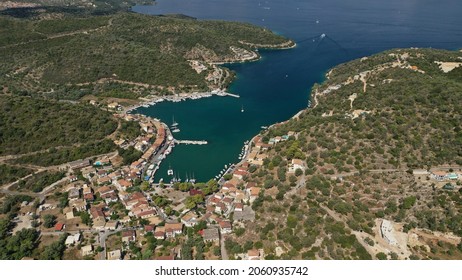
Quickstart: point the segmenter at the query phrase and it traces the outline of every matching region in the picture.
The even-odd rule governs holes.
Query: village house
[[[165,238],[165,227],[163,226],[159,226],[158,228],[157,226],[154,232],[154,237],[159,240],[164,240]]]
[[[229,182],[225,182],[227,183],[223,184],[222,189],[225,190],[229,191],[231,189],[235,188],[235,185]]]
[[[69,206],[73,208],[74,210],[79,212],[88,210],[87,209],[87,202],[86,202],[82,199],[78,199],[69,202]]]
[[[221,198],[216,198],[218,197],[214,196],[212,197],[208,200],[208,204],[211,205],[215,205],[220,202],[221,202]]]
[[[84,200],[88,203],[93,202],[95,199],[94,195],[92,194],[94,193],[89,193],[84,195]]]
[[[151,232],[154,233],[155,227],[155,225],[145,225],[144,228],[145,233]]]
[[[222,203],[226,205],[228,209],[232,204],[233,200],[231,197],[224,197],[226,198],[222,199]]]
[[[196,214],[191,211],[187,213],[181,218],[181,222],[187,227],[192,227],[198,224],[198,218]]]
[[[119,221],[115,220],[111,220],[107,222],[106,221],[105,228],[106,230],[110,230],[112,231],[116,230],[119,224]]]
[[[67,207],[63,209],[63,213],[65,216],[67,220],[69,220],[75,218],[73,210],[71,207]]]
[[[85,256],[93,254],[93,247],[90,243],[89,245],[83,246],[81,249],[82,256],[85,257]]]
[[[233,177],[238,179],[239,180],[243,180],[243,179],[248,173],[246,171],[240,170],[235,171],[233,173]]]
[[[105,218],[99,216],[93,219],[93,223],[92,227],[97,230],[104,230],[106,222]]]
[[[103,200],[104,198],[105,203],[108,204],[112,202],[116,202],[118,201],[118,197],[116,193],[113,190],[112,192],[106,193],[100,196]]]
[[[259,250],[253,249],[249,250],[248,249],[247,255],[247,259],[250,260],[259,260],[261,259],[261,255]]]
[[[118,169],[117,171],[115,171],[111,173],[109,173],[107,177],[112,181],[114,181],[120,178],[121,177],[121,173]]]
[[[203,197],[204,197],[204,193],[200,190],[195,189],[191,189],[189,192],[190,197],[191,196],[200,195]]]
[[[146,198],[143,194],[139,192],[134,192],[136,193],[132,193],[127,199],[126,198],[123,202],[126,207],[127,210],[131,210],[134,208],[139,207],[142,205],[149,206]]]
[[[127,244],[131,242],[135,242],[136,240],[136,232],[133,230],[127,230],[122,232],[122,242],[126,243]]]
[[[219,242],[220,238],[219,236],[219,232],[218,228],[210,228],[208,229],[204,229],[203,232],[203,236],[204,242]]]
[[[227,212],[228,208],[226,206],[223,202],[220,202],[216,204],[215,209],[215,213],[219,214]]]
[[[65,245],[68,247],[77,243],[80,241],[81,234],[79,233],[75,233],[77,234],[67,236],[66,240],[65,241]]]
[[[219,221],[220,230],[221,234],[225,234],[233,232],[232,231],[232,226],[230,222],[231,221],[221,221],[220,223]]]
[[[235,203],[234,206],[234,211],[237,212],[242,212],[243,210],[243,204],[241,203]]]
[[[98,178],[96,180],[97,185],[106,185],[111,183],[112,182],[111,177],[110,179],[107,175],[106,177]]]
[[[74,182],[78,180],[77,176],[73,175],[72,175],[68,177],[70,183]]]
[[[431,174],[430,178],[438,181],[442,181],[447,179],[447,173],[444,171],[433,171]]]
[[[112,102],[107,105],[109,109],[116,110],[121,110],[122,106],[118,103],[116,102]]]
[[[121,250],[116,250],[108,252],[108,260],[121,260],[122,256]]]
[[[143,166],[144,160],[142,159],[140,159],[136,161],[131,164],[130,167],[132,169],[141,169]]]
[[[148,219],[155,216],[157,213],[157,211],[151,207],[146,207],[148,208],[138,208],[132,211],[134,215],[138,217],[139,218],[144,219]]]
[[[165,233],[167,238],[174,237],[178,235],[182,234],[183,226],[183,224],[179,223],[166,223],[165,226]]]
[[[56,223],[54,228],[56,232],[57,231],[63,231],[65,228],[65,224],[61,223]]]
[[[248,194],[250,198],[249,200],[251,203],[259,196],[261,189],[262,188],[257,187],[252,187],[249,189],[247,189]]]
[[[124,179],[120,179],[116,181],[115,180],[114,185],[121,190],[126,191],[128,187],[129,188],[133,186],[132,182],[128,181]]]
[[[80,195],[80,191],[79,189],[74,187],[74,188],[69,189],[68,192],[68,199],[70,200],[74,200],[79,199]]]
[[[302,160],[298,159],[292,159],[291,164],[290,164],[288,169],[288,173],[294,174],[295,173],[297,169],[299,169],[303,171],[305,170],[304,163]]]
[[[92,189],[87,184],[86,183],[83,187],[82,191],[83,195],[90,194],[88,193],[93,193]]]
[[[90,212],[90,214],[93,219],[102,218],[103,218],[104,220],[105,216],[103,212],[101,207],[91,207]]]
[[[83,177],[89,180],[91,180],[92,179],[91,174],[93,174],[97,171],[96,170],[94,167],[90,166],[88,167],[84,168],[83,167],[80,171]]]
[[[75,172],[83,168],[87,167],[91,165],[89,160],[76,160],[78,161],[69,162],[67,166],[69,166],[67,167]]]
[[[110,186],[105,186],[101,187],[97,190],[100,195],[101,198],[105,200],[106,204],[108,204],[112,202],[117,202],[118,200],[117,194],[115,192]]]

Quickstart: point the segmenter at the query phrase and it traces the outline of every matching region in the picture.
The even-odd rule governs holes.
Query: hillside
[[[54,147],[63,146],[73,146],[100,140],[115,131],[117,123],[112,117],[110,113],[104,112],[91,106],[76,105],[56,102],[24,97],[15,97],[0,95],[0,121],[2,129],[0,135],[0,155],[16,155],[39,151]]]
[[[461,52],[426,49],[396,49],[341,65],[329,71],[325,83],[313,87],[311,107],[287,122],[273,126],[261,135],[262,142],[270,145],[257,144],[258,157],[266,159],[244,179],[263,188],[252,207],[256,212],[256,222],[242,224],[245,234],[235,235],[228,247],[238,253],[247,240],[254,240],[253,248],[263,248],[267,259],[367,259],[371,258],[406,259],[460,259],[462,255],[461,169],[462,161],[462,66]],[[459,174],[459,180],[431,179],[440,172]],[[381,231],[382,225],[392,228],[393,241],[387,242]],[[258,162],[257,158],[247,158],[248,162]],[[280,137],[285,135],[292,135],[285,140]],[[296,165],[298,170],[289,172]]]
[[[253,50],[252,44],[269,48],[291,47],[292,42],[265,29],[247,24],[219,21],[201,21],[187,18],[150,16],[131,13],[120,13],[105,16],[68,16],[56,19],[17,19],[4,16],[0,18],[0,58],[2,62],[0,69],[0,83],[4,86],[3,91],[15,94],[39,94],[46,97],[76,100],[89,93],[111,97],[137,98],[151,94],[170,94],[176,92],[206,91],[218,88],[225,88],[234,76],[224,68],[216,66],[215,63],[253,60],[259,57]]]
[[[71,7],[83,9],[113,10],[122,9],[127,9],[136,4],[147,4],[152,3],[155,1],[143,0],[77,0],[13,0],[10,0],[0,3],[0,10],[5,9],[43,8],[54,7],[66,8]]]

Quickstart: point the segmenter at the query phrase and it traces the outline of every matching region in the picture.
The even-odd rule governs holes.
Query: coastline
[[[229,93],[221,89],[215,90],[209,92],[205,92],[197,93],[199,92],[187,93],[181,93],[173,95],[161,96],[157,96],[150,98],[144,98],[144,101],[134,105],[125,108],[124,113],[130,113],[138,108],[143,107],[149,107],[154,106],[158,103],[165,102],[179,102],[189,100],[187,99],[193,100],[205,98],[215,96],[219,96],[223,97],[227,96],[237,98],[239,98],[239,95]]]
[[[184,101],[190,99],[194,100],[208,97],[217,96],[230,96],[234,97],[239,98],[239,95],[233,94],[226,92],[227,88],[221,88],[206,92],[202,92],[180,93],[174,95],[160,96],[154,96],[151,98],[142,98],[140,102],[132,106],[125,108],[124,112],[129,113],[134,110],[140,107],[148,107],[153,106],[158,103],[165,101],[178,102]],[[235,58],[228,61],[204,62],[213,65],[233,64],[242,63],[253,62],[257,61],[261,59],[261,55],[258,53],[258,49],[269,49],[282,50],[295,48],[297,45],[295,41],[289,40],[285,42],[277,45],[268,45],[248,43],[243,41],[238,41],[242,44],[254,47],[257,49],[254,51],[248,51],[252,53],[252,56],[248,57],[240,58]]]
[[[149,107],[154,106],[158,103],[166,101],[173,102],[178,102],[185,101],[189,99],[193,100],[215,96],[227,96],[237,98],[241,97],[239,95],[226,92],[226,88],[216,89],[209,92],[178,93],[174,95],[160,96],[154,96],[150,98],[141,98],[139,103],[129,107],[127,107],[122,111],[126,114],[132,114],[133,111],[141,107]],[[211,65],[216,65],[240,63],[252,62],[260,60],[261,56],[258,51],[260,49],[269,49],[282,50],[295,48],[297,45],[294,41],[290,40],[278,45],[260,45],[247,43],[247,44],[257,48],[254,50],[249,52],[253,55],[242,58],[236,58],[229,61],[213,62],[205,62]],[[224,175],[233,171],[238,166],[247,161],[252,145],[259,134],[257,134],[250,139],[244,142],[239,159],[236,163],[231,163],[222,170],[222,173],[216,175],[215,178],[209,178],[217,180],[217,182],[221,182]],[[160,123],[168,130],[170,135],[172,135],[167,124],[164,123],[159,120]],[[281,123],[275,123],[265,129],[268,129]],[[304,111],[302,109],[297,115]],[[168,155],[166,153],[164,160]],[[241,42],[239,43],[246,44]]]

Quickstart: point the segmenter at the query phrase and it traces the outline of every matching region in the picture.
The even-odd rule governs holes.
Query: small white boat
[[[174,172],[170,165],[169,164],[169,168],[167,172],[167,175],[171,176],[174,175]]]
[[[180,132],[180,129],[176,128],[172,130],[173,133],[177,133]]]

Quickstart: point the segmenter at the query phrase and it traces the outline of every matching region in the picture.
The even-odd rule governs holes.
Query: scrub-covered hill
[[[254,50],[255,46],[271,48],[281,48],[293,46],[293,42],[266,29],[242,23],[218,21],[204,21],[183,17],[150,16],[131,13],[118,13],[113,15],[99,16],[67,16],[63,18],[41,19],[18,19],[6,16],[0,17],[0,61],[0,82],[6,92],[29,94],[39,93],[44,96],[62,99],[77,99],[89,93],[103,94],[106,96],[135,98],[151,94],[165,94],[176,92],[206,91],[218,88],[225,88],[234,76],[226,69],[216,66],[217,62],[245,61],[257,59],[258,55]]]
[[[311,107],[285,123],[274,126],[262,135],[262,141],[271,144],[268,151],[260,150],[259,158],[267,157],[259,168],[253,168],[245,180],[263,188],[260,196],[253,204],[257,216],[256,222],[244,223],[245,233],[228,242],[228,247],[237,252],[247,240],[252,240],[254,248],[263,248],[267,258],[301,259],[433,258],[462,259],[462,195],[461,191],[462,165],[462,58],[461,52],[426,49],[396,49],[341,65],[329,71],[326,82],[313,88]],[[279,141],[283,135],[293,135],[285,141]],[[251,162],[257,159],[246,159]]]

